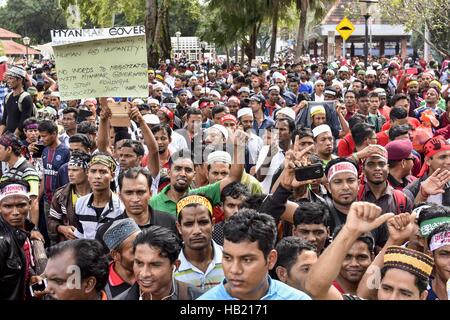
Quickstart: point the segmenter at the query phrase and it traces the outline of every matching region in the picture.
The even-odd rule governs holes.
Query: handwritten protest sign
[[[147,80],[147,59],[145,35],[128,37],[105,39],[74,43],[53,47],[57,69],[59,89],[62,100],[79,99],[93,97],[144,97],[148,95]]]
[[[51,41],[52,46],[57,45],[79,42],[94,40],[114,38],[123,37],[128,37],[138,35],[145,35],[145,26],[131,26],[129,27],[98,28],[90,29],[65,29],[51,30],[50,32],[52,43]]]

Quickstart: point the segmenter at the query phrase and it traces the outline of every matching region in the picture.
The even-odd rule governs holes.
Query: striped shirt
[[[75,208],[75,215],[79,223],[75,231],[75,235],[77,238],[88,239],[95,239],[96,232],[100,226],[113,220],[122,214],[125,208],[117,195],[113,192],[107,207],[106,205],[99,217],[97,217],[97,213],[92,205],[93,199],[93,193],[90,193],[80,198],[76,201]]]
[[[214,256],[207,269],[205,273],[202,271],[188,261],[185,256],[182,249],[178,258],[181,262],[178,270],[174,274],[174,278],[179,281],[187,283],[193,285],[202,290],[205,291],[220,284],[224,280],[224,275],[222,263],[222,247],[220,246],[212,240]]]
[[[30,186],[30,195],[38,196],[39,190],[39,186],[40,178],[38,173],[35,169],[33,165],[27,161],[25,157],[19,157],[15,164],[10,168],[6,167],[0,179],[0,183],[6,180],[11,179],[23,180],[28,182]]]

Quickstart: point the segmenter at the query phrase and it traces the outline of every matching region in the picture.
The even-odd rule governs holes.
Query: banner
[[[51,30],[50,32],[52,41],[51,46],[79,42],[95,40],[115,38],[136,36],[139,35],[145,35],[145,26],[132,26],[130,27],[120,27],[92,29],[67,29]]]
[[[147,76],[147,57],[145,35],[80,42],[53,47],[56,61],[59,89],[61,96],[61,100],[67,100],[97,97],[148,97]]]

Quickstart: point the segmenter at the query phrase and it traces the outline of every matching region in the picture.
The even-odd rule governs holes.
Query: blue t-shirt
[[[299,90],[298,88],[298,93],[306,93],[310,95],[313,93],[313,88],[311,84],[312,83],[307,82],[305,83],[301,83],[300,81]]]
[[[277,280],[273,280],[270,276],[268,276],[269,288],[265,296],[264,296],[259,300],[311,300],[310,296],[301,291],[289,286],[284,283]],[[226,279],[221,284],[209,290],[199,297],[197,300],[239,300],[231,296],[226,290],[224,286]]]
[[[51,149],[47,147],[43,150],[42,157],[44,173],[44,192],[45,198],[48,203],[51,203],[54,191],[57,189],[57,177],[58,171],[61,166],[69,161],[70,157],[70,151],[65,145],[61,143],[56,149]]]

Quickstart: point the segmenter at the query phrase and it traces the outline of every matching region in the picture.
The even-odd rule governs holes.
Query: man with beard
[[[247,146],[249,153],[249,163],[255,166],[257,159],[258,155],[260,151],[263,146],[263,142],[262,138],[257,135],[253,132],[253,123],[254,119],[252,109],[250,108],[241,108],[237,113],[237,118],[242,129],[245,132],[249,135]]]
[[[370,92],[374,90],[375,90],[377,75],[375,70],[368,70],[365,75],[365,79],[364,77],[365,83],[366,85],[364,89]]]
[[[347,110],[347,113],[344,119],[348,121],[355,113],[357,109],[356,97],[356,93],[355,92],[351,90],[347,90],[344,95],[344,103]]]
[[[420,104],[423,99],[419,96],[418,91],[419,93],[419,85],[418,81],[414,80],[411,80],[407,82],[407,93],[409,97],[409,104],[410,108],[409,109],[410,111],[409,116],[413,117],[414,115],[414,111],[421,106],[420,105]]]
[[[61,300],[107,300],[107,295],[103,290],[108,280],[108,262],[106,257],[103,252],[103,246],[96,240],[78,239],[76,240],[62,242],[51,247],[48,252],[48,260],[44,274],[45,278],[47,279],[48,285],[44,292],[52,299]],[[77,266],[79,272],[75,272],[74,266]]]
[[[105,287],[105,291],[107,295],[108,299],[112,299],[131,287],[135,283],[135,278],[133,270],[133,264],[134,258],[132,250],[133,250],[133,242],[141,231],[139,227],[133,219],[129,218],[115,221],[108,229],[102,237],[110,252],[111,261],[109,265],[109,272],[108,281]]]
[[[214,206],[220,203],[220,194],[225,186],[235,181],[240,181],[242,176],[244,165],[241,157],[243,146],[238,144],[245,144],[244,132],[237,130],[234,136],[234,160],[230,170],[230,175],[226,178],[220,181],[195,189],[190,190],[190,186],[195,176],[194,163],[190,156],[188,151],[181,151],[177,154],[173,156],[173,161],[172,166],[169,171],[170,184],[164,188],[150,200],[150,204],[154,210],[168,213],[176,216],[176,203],[187,193],[203,193],[212,200],[212,205]]]
[[[164,227],[156,226],[151,226],[138,235],[133,243],[132,252],[134,256],[133,270],[136,281],[133,286],[115,298],[115,300],[195,300],[201,293],[198,289],[191,285],[175,280],[173,273],[177,269],[180,264],[178,258],[181,248],[178,237],[172,232]]]
[[[396,213],[409,212],[413,209],[414,201],[398,190],[396,190],[391,186],[389,184],[387,180],[389,174],[388,157],[388,152],[382,147],[383,153],[372,154],[364,160],[363,171],[365,177],[365,181],[358,191],[358,200],[370,202],[375,204],[382,208],[382,213],[392,212]]]
[[[325,173],[328,183],[326,186],[330,196],[325,198],[330,214],[331,218],[329,222],[330,232],[332,235],[338,226],[344,224],[347,218],[352,203],[357,201],[357,197],[359,185],[357,167],[355,163],[345,158],[338,158],[330,161],[325,168]],[[382,247],[386,241],[388,236],[386,228],[381,226],[374,230],[372,232],[377,246]]]

